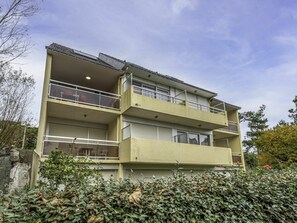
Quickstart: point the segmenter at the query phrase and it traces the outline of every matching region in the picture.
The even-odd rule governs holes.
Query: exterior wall
[[[108,126],[108,139],[114,141],[118,141],[119,137],[118,136],[118,118],[115,119],[115,120],[111,122]]]
[[[168,120],[168,122],[177,123],[184,123],[189,126],[193,125],[197,125],[202,122],[206,125],[208,125],[210,129],[212,124],[218,127],[216,128],[227,126],[227,118],[226,114],[217,114],[188,107],[188,106],[167,102],[148,97],[133,93],[133,85],[123,94],[122,100],[121,109],[124,114],[135,116],[140,116],[141,114],[145,114],[144,111],[153,113],[159,113],[160,115],[164,114],[164,116],[158,118],[160,119],[163,118],[162,122],[163,121]],[[134,110],[129,111],[132,107]],[[143,111],[142,113],[139,112]]]
[[[39,122],[38,134],[37,141],[36,149],[36,153],[40,155],[41,153],[43,138],[45,131],[47,119],[46,110],[47,112],[47,102],[48,94],[49,82],[51,74],[52,64],[52,56],[48,54],[47,55],[46,61],[45,74],[43,88],[42,100],[41,107]]]
[[[178,143],[164,141],[141,139],[137,138],[130,138],[125,140],[120,143],[120,161],[124,163],[127,162],[137,163],[168,164],[175,164],[179,163],[183,164],[216,165],[221,165],[230,166],[234,163],[232,161],[231,148],[226,148],[205,146],[188,144]]]
[[[37,184],[37,181],[39,177],[38,175],[39,164],[41,157],[42,147],[43,143],[43,139],[46,127],[47,117],[47,103],[48,95],[49,83],[51,75],[52,65],[52,55],[47,54],[46,61],[44,80],[43,87],[43,91],[41,105],[39,121],[38,133],[36,145],[36,149],[35,149],[32,161],[31,176],[30,187],[32,187]]]

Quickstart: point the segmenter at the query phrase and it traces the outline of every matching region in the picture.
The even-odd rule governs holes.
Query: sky
[[[37,123],[39,117],[46,53],[45,46],[55,42],[65,46],[95,55],[101,52],[132,62],[163,74],[170,75],[197,86],[218,93],[218,98],[241,107],[241,111],[255,111],[263,104],[267,105],[266,112],[270,127],[274,125],[281,119],[288,121],[288,109],[293,108],[292,100],[297,94],[297,1],[293,0],[164,0],[65,0],[61,1],[43,0],[40,4],[40,9],[38,13],[27,20],[32,46],[26,57],[20,58],[12,65],[35,77],[36,83],[34,100],[31,104],[32,113]]]

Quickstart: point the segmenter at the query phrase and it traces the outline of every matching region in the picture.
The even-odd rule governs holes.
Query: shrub
[[[135,183],[128,180],[118,181],[105,181],[101,179],[92,185],[80,184],[74,185],[66,190],[60,191],[50,187],[38,188],[12,196],[0,195],[0,221],[7,222],[87,222],[91,223],[98,222],[266,222],[297,222],[297,182],[296,169],[278,170],[266,170],[262,168],[256,171],[246,173],[236,172],[228,174],[217,172],[207,172],[187,177],[181,173],[177,173],[173,177],[157,179],[147,182],[140,181]]]

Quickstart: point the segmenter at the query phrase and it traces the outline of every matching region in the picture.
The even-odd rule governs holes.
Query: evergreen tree
[[[256,146],[256,141],[263,131],[267,130],[268,126],[267,121],[268,123],[268,120],[265,116],[264,112],[266,107],[265,105],[261,105],[258,111],[248,111],[240,114],[240,122],[247,122],[247,126],[250,130],[246,132],[246,135],[243,141],[243,146],[245,147],[245,151],[248,152],[258,152],[258,150]]]
[[[295,106],[296,107],[288,110],[288,111],[290,114],[288,115],[292,120],[291,124],[296,125],[297,125],[297,97],[296,95],[292,102],[293,102]]]

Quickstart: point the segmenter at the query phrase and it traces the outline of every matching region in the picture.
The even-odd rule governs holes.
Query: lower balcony
[[[166,141],[154,140],[135,138],[128,138],[120,143],[120,161],[124,163],[147,163],[170,164],[176,164],[178,163],[183,164],[200,165],[217,166],[229,166],[233,165],[231,149],[227,148],[200,145],[181,143]]]
[[[104,160],[119,160],[119,149],[118,151],[119,144],[117,141],[101,140],[90,139],[80,138],[67,137],[57,136],[52,136],[46,135],[44,138],[42,156],[47,157],[53,150],[58,149],[66,153],[67,154],[75,156],[77,158],[84,158]]]

